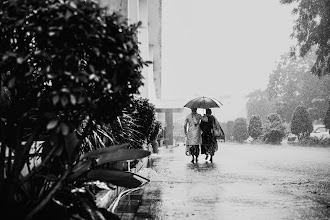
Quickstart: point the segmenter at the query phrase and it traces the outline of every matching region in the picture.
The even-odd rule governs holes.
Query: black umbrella
[[[199,97],[191,100],[183,106],[189,108],[201,108],[205,109],[212,108],[220,108],[221,105],[223,105],[220,101],[214,98],[206,97],[202,96],[204,97]]]

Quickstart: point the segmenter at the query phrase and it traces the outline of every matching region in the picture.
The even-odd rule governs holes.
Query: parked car
[[[293,134],[294,133],[289,132],[287,136],[287,143],[290,143],[288,144],[293,143],[298,141],[298,139],[297,135]]]
[[[245,141],[245,142],[250,143],[254,140],[250,135]]]
[[[310,135],[310,137],[315,137],[319,139],[330,138],[329,129],[326,129],[324,125],[319,125],[321,126],[314,126],[314,130]]]

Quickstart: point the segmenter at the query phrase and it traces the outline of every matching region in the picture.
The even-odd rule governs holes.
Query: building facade
[[[162,94],[162,0],[98,0],[101,5],[108,8],[110,14],[115,11],[120,13],[128,19],[129,24],[132,24],[142,22],[142,25],[139,30],[138,35],[138,40],[140,44],[140,53],[142,58],[146,61],[150,61],[153,63],[142,69],[142,74],[144,78],[143,82],[145,84],[140,89],[140,93],[141,97],[149,99],[150,103],[154,104],[159,118],[162,123],[163,128],[166,130],[165,137],[167,145],[173,145],[173,112],[182,112],[182,109],[165,102],[161,100]]]
[[[161,96],[161,46],[162,38],[161,40],[162,6],[162,0],[98,0],[101,5],[107,7],[110,13],[115,12],[115,11],[120,13],[128,19],[128,23],[130,24],[142,22],[142,26],[139,30],[138,36],[138,40],[140,44],[140,49],[141,57],[146,61],[150,61],[153,63],[142,69],[142,74],[144,78],[143,83],[145,84],[140,89],[140,93],[143,98],[148,98],[151,103],[155,104],[155,107],[160,102]]]

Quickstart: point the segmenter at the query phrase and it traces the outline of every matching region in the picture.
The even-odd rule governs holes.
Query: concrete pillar
[[[167,145],[173,145],[173,136],[174,131],[173,122],[173,113],[176,112],[182,112],[183,110],[183,108],[156,108],[156,112],[159,113],[165,113],[165,124],[166,130],[165,137],[167,140]]]
[[[143,60],[146,61],[150,61],[149,56],[149,46],[148,17],[148,0],[139,0],[139,19],[142,23],[142,25],[139,30],[138,37],[138,41],[141,43],[139,48],[140,50],[140,54]],[[142,75],[144,78],[143,80],[144,86],[140,87],[140,92],[141,96],[145,98],[149,98],[149,80],[148,82],[149,76],[149,67],[144,67],[142,70]]]
[[[166,135],[166,140],[167,138],[166,143],[168,145],[173,145],[173,111],[171,109],[167,109],[165,112],[165,119]]]
[[[161,39],[162,33],[162,0],[149,0],[148,4],[149,10],[148,8],[149,20],[149,43],[152,47],[152,51],[153,57],[152,55],[153,67],[152,71],[153,73],[153,82],[155,89],[155,95],[157,99],[161,99],[161,53],[162,37]]]
[[[159,101],[157,98],[155,84],[155,78],[153,68],[154,70],[154,63],[150,63],[148,69],[148,95],[150,102],[157,106]],[[154,52],[154,47],[153,45],[149,45],[149,60],[154,61],[154,56],[153,58]]]

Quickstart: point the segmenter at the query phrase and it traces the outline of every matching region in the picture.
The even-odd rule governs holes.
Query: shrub
[[[248,128],[248,132],[249,136],[250,136],[255,139],[259,137],[262,133],[262,122],[260,116],[261,115],[252,115],[250,120]]]
[[[135,121],[135,125],[134,129],[138,132],[139,142],[135,144],[142,145],[145,141],[147,145],[148,144],[151,143],[151,136],[154,128],[153,127],[156,120],[156,113],[155,106],[151,103],[150,103],[148,99],[139,97],[132,100],[132,104],[130,109],[129,110],[130,114]]]
[[[152,128],[149,138],[149,143],[150,143],[156,140],[158,137],[160,133],[162,127],[161,122],[155,120],[152,126]]]
[[[248,134],[247,125],[246,119],[242,118],[237,118],[234,123],[234,132],[233,130],[234,139],[237,141],[242,142],[248,138]]]
[[[231,140],[233,138],[234,134],[234,123],[235,125],[234,121],[228,121],[226,124],[226,129],[224,130],[225,134],[226,141]]]
[[[282,140],[285,135],[285,128],[282,123],[282,121],[280,115],[276,113],[272,113],[266,117],[265,130],[263,139],[265,143],[277,144],[281,143]]]
[[[297,135],[299,139],[303,137],[308,137],[313,130],[313,127],[311,118],[309,114],[304,106],[300,105],[301,106],[297,106],[293,114],[292,120],[291,123],[291,132],[296,135]]]
[[[298,142],[298,145],[304,146],[308,146],[325,147],[329,147],[330,145],[330,138],[318,139],[320,138],[314,137],[305,137],[301,138]]]
[[[156,120],[153,124],[150,136],[149,137],[149,143],[151,143],[153,149],[153,153],[157,153],[158,152],[158,148],[157,139],[158,138],[162,128],[161,122],[157,121]]]
[[[143,61],[138,48],[137,33],[140,23],[128,25],[127,20],[116,13],[110,15],[94,1],[72,0],[55,0],[51,1],[41,0],[19,0],[15,1],[5,0],[0,4],[0,61],[1,94],[7,93],[1,100],[1,116],[0,125],[1,149],[0,164],[1,170],[0,175],[1,213],[14,219],[31,219],[42,213],[47,217],[60,213],[53,209],[48,209],[52,205],[63,211],[63,216],[56,219],[105,219],[102,211],[96,207],[87,182],[97,180],[103,181],[130,188],[135,186],[136,182],[131,173],[119,173],[102,167],[110,161],[134,159],[147,156],[148,152],[135,149],[127,149],[128,145],[106,147],[97,134],[102,133],[105,137],[109,135],[99,129],[100,125],[111,123],[123,114],[123,110],[128,107],[142,84],[142,68],[149,63]],[[44,144],[34,147],[39,154],[30,154],[35,143],[44,134]],[[9,108],[2,108],[3,104]]]

